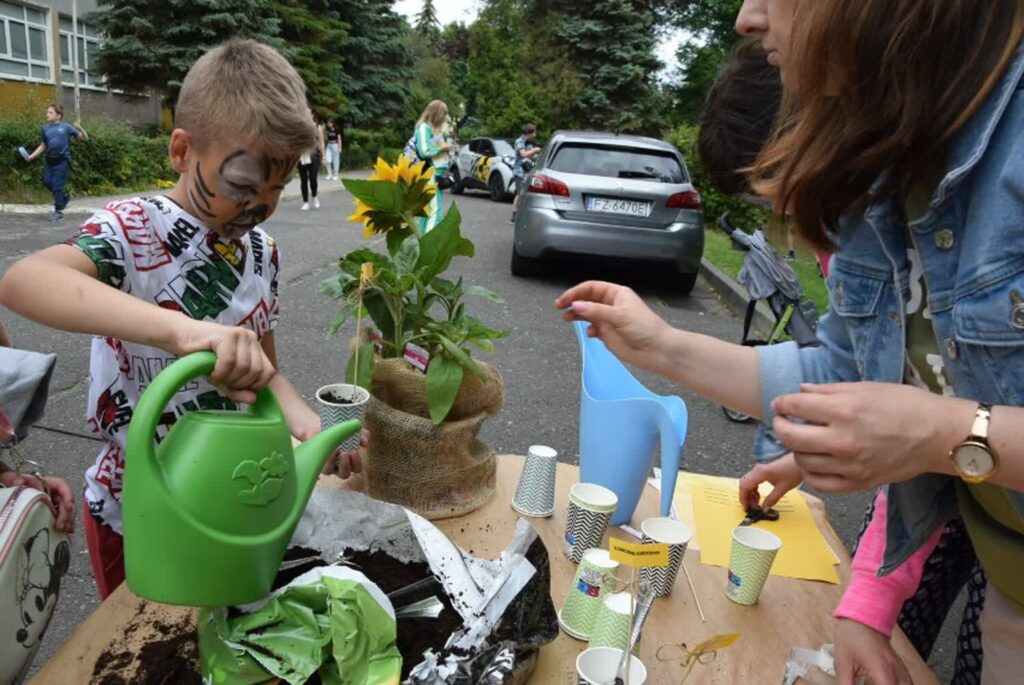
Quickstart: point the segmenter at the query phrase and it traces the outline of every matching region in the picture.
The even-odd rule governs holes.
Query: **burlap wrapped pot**
[[[496,466],[494,450],[476,438],[482,422],[499,411],[503,403],[503,381],[496,368],[478,362],[488,377],[484,380],[467,372],[452,410],[439,426],[430,421],[426,395],[425,376],[400,359],[378,359],[375,364],[370,399],[366,409],[365,423],[371,434],[364,471],[369,496],[408,507],[430,520],[458,516],[476,510],[494,495]]]

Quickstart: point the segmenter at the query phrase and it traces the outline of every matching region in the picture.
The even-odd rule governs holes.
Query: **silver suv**
[[[699,195],[691,183],[682,155],[672,144],[650,138],[609,133],[559,131],[554,134],[525,182],[515,223],[511,268],[513,275],[524,276],[536,273],[544,262],[569,253],[666,263],[678,274],[670,281],[674,289],[686,293],[694,287],[704,249],[704,224]]]

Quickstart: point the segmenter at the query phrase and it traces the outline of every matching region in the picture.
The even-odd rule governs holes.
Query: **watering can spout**
[[[327,428],[309,439],[295,449],[296,480],[298,489],[297,500],[304,503],[310,496],[325,462],[332,453],[348,438],[358,433],[361,429],[361,421],[353,419]]]

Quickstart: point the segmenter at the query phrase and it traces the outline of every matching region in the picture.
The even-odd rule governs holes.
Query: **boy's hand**
[[[55,517],[55,530],[69,534],[74,531],[74,499],[72,489],[66,480],[48,475],[41,480],[32,474],[22,473],[11,470],[0,472],[0,485],[8,487],[26,486],[43,492],[49,495],[50,499],[49,506]]]
[[[865,625],[849,619],[838,619],[837,624],[835,642],[835,669],[838,685],[853,685],[866,676],[873,685],[911,685],[912,680],[906,666],[891,646],[890,640],[884,635]]]
[[[187,319],[187,325],[173,352],[179,357],[196,351],[211,350],[217,354],[216,368],[209,376],[210,382],[223,390],[228,397],[236,402],[251,403],[255,401],[256,391],[266,386],[276,373],[276,369],[266,355],[256,334],[249,329]]]

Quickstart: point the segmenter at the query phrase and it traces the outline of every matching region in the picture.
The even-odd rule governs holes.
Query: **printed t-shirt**
[[[261,336],[275,328],[279,318],[278,287],[279,251],[274,241],[257,226],[240,240],[227,241],[167,197],[160,196],[113,202],[87,220],[70,242],[96,264],[99,280],[147,302],[182,313],[194,319],[247,328]],[[94,464],[86,472],[85,500],[92,514],[119,533],[123,533],[120,501],[125,460],[124,447],[134,407],[152,378],[177,358],[164,350],[118,339],[94,337],[92,341],[87,416],[89,425],[105,442]],[[236,409],[236,405],[203,379],[195,380],[177,393],[166,408],[158,426],[156,439],[161,439],[181,414],[194,409]]]
[[[47,123],[41,127],[41,141],[46,145],[45,158],[48,162],[54,163],[71,159],[71,139],[79,137],[78,131],[69,124],[63,122]]]

